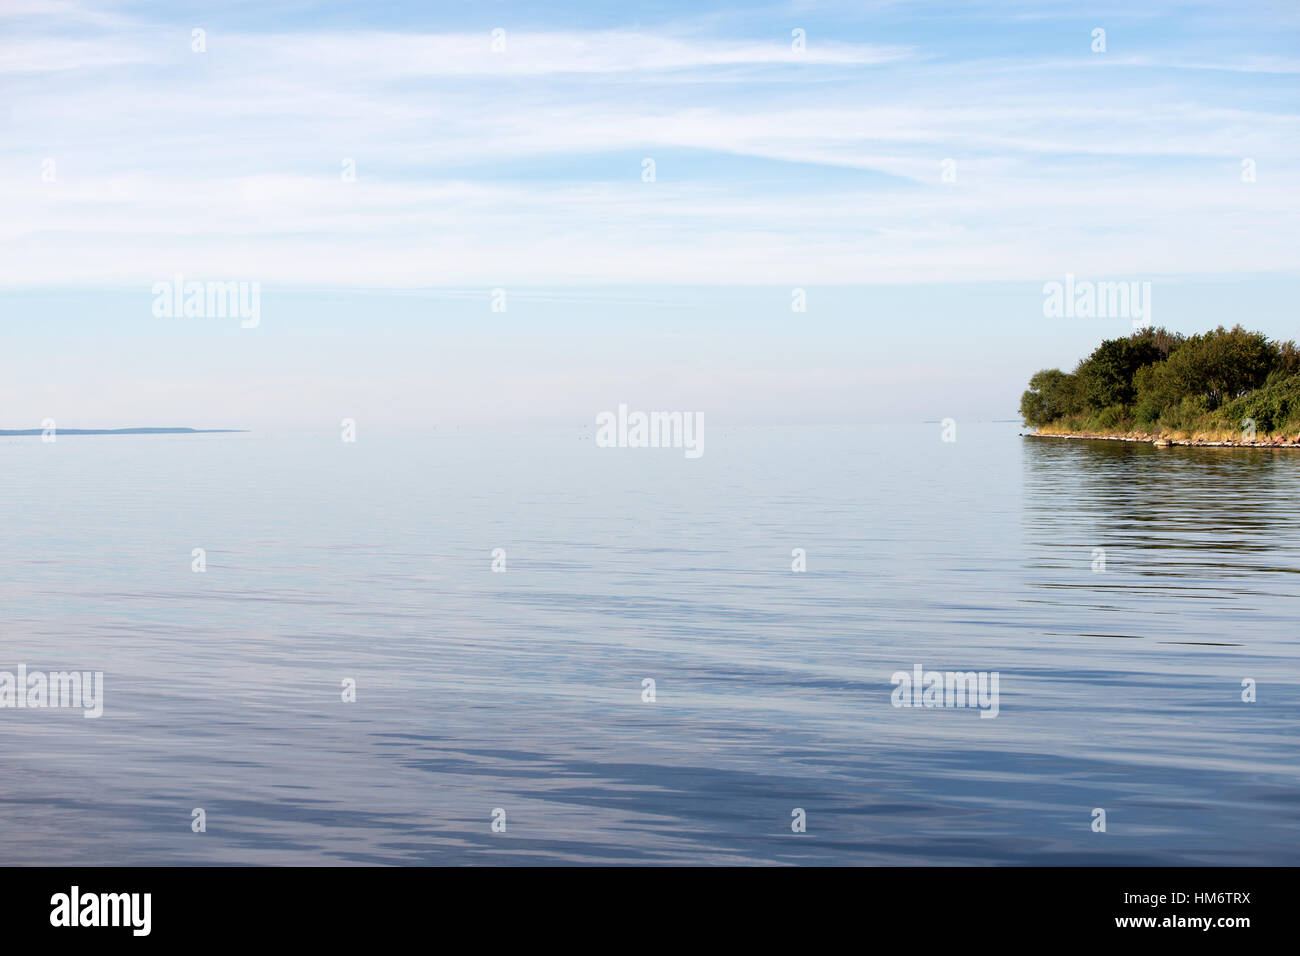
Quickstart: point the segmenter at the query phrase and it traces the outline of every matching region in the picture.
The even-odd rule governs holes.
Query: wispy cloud
[[[773,10],[763,32],[727,33],[726,19],[636,28],[506,30],[503,50],[493,52],[491,31],[208,28],[204,53],[193,52],[189,24],[164,23],[105,6],[9,6],[1,50],[0,153],[0,283],[147,282],[176,270],[285,282],[389,285],[623,282],[868,282],[1041,277],[1070,269],[1113,273],[1293,272],[1289,242],[1300,207],[1300,118],[1295,111],[1295,59],[1273,54],[1237,54],[1261,28],[1247,25],[1211,44],[1187,34],[1175,46],[1142,49],[1143,31],[1111,25],[1122,52],[1094,54],[1077,18],[1014,4],[986,4],[997,25],[979,40],[935,28],[929,6],[882,5],[889,31],[810,25],[803,50],[790,35],[814,10]],[[1258,169],[1256,182],[1242,182],[1240,164],[1249,158]],[[655,161],[654,182],[643,181],[645,159]]]

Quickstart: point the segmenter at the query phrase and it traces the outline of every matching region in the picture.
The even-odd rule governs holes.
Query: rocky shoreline
[[[1151,444],[1157,447],[1179,446],[1198,447],[1274,448],[1300,448],[1300,437],[1245,441],[1238,440],[1178,439],[1162,436],[1142,434],[1068,433],[1032,433],[1021,433],[1021,437],[1045,439],[1080,440],[1096,440]]]

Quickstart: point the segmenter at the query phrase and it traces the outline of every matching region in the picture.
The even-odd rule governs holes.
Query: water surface
[[[0,710],[0,864],[348,863],[1297,864],[1300,823],[1300,671],[1296,659],[1300,556],[1300,451],[1178,448],[1020,439],[1015,425],[960,424],[957,443],[941,443],[938,425],[851,429],[731,428],[709,422],[703,458],[688,461],[679,449],[596,449],[592,430],[371,432],[346,445],[336,433],[17,438],[0,441],[0,668],[103,670],[106,702],[98,721],[69,710]],[[1000,672],[1000,713],[891,707],[891,674],[913,668]],[[1107,809],[1107,833],[1091,832],[1093,808]],[[207,833],[190,832],[194,807],[207,811]],[[790,832],[794,807],[807,811],[807,833]],[[1241,702],[1243,678],[1257,681],[1257,703]],[[791,572],[793,548],[807,550],[807,572]],[[206,548],[207,572],[192,572],[192,549]],[[340,701],[342,680],[357,681],[357,702]],[[507,572],[491,572],[493,548],[505,549]],[[491,832],[493,809],[506,810],[507,832]],[[642,702],[642,679],[656,680],[656,702]]]

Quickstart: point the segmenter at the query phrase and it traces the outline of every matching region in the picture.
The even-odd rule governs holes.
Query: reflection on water
[[[1246,628],[1241,638],[1290,643],[1287,601],[1296,594],[1294,575],[1300,564],[1300,538],[1290,532],[1300,514],[1300,456],[1291,449],[1162,448],[1119,442],[1050,440],[1025,442],[1025,538],[1034,558],[1029,566],[1042,572],[1076,563],[1075,547],[1104,548],[1108,571],[1120,574],[1091,581],[1086,590],[1106,596],[1106,607],[1126,614],[1180,612],[1179,631],[1216,634],[1225,640],[1250,621],[1263,629]],[[1047,575],[1038,582],[1044,588],[1077,586],[1077,582],[1053,582]],[[1170,603],[1172,598],[1182,601],[1213,601],[1213,607]],[[1235,615],[1231,621],[1214,615],[1213,610]]]
[[[962,424],[957,444],[940,443],[937,425],[886,429],[716,429],[699,461],[657,450],[595,449],[589,432],[392,435],[341,447],[336,435],[250,435],[4,442],[0,508],[0,667],[103,669],[106,699],[103,719],[50,710],[0,710],[0,811],[5,863],[1071,863],[1297,863],[1300,781],[1296,758],[1300,671],[1295,662],[1300,452],[1023,440],[1013,426]],[[1001,713],[891,707],[891,674],[914,667],[1001,673]],[[207,548],[208,572],[191,572],[192,548]],[[208,832],[190,832],[192,808],[206,809]],[[790,832],[794,807],[807,810],[807,833]],[[1094,807],[1107,809],[1107,833],[1090,831]],[[507,551],[507,573],[489,570],[495,547]],[[793,548],[807,550],[807,573],[791,571]],[[340,701],[342,679],[357,681],[356,703]],[[1240,701],[1244,678],[1256,680],[1258,702]],[[507,832],[490,830],[495,807],[507,810]],[[642,702],[642,679],[656,680],[656,701]]]

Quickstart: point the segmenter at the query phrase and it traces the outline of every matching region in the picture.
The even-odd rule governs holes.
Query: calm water
[[[1300,587],[1300,452],[1133,447],[1102,443],[1024,441],[1014,425],[961,424],[956,444],[941,443],[938,425],[869,429],[730,429],[709,423],[703,459],[687,461],[679,450],[596,449],[591,431],[362,433],[351,446],[335,433],[0,440],[0,670],[103,670],[106,712],[94,721],[73,710],[0,710],[0,864],[361,863],[1300,864],[1300,669],[1296,657]],[[926,669],[1000,672],[1000,713],[891,707],[892,673]],[[207,549],[207,573],[191,572],[192,548]],[[792,548],[807,550],[807,573],[791,572]],[[790,832],[794,807],[807,810],[807,833]],[[1107,833],[1091,832],[1093,807],[1107,810]],[[207,833],[190,832],[194,807],[207,811]],[[1242,679],[1256,679],[1258,702],[1242,703]],[[491,572],[492,549],[506,549],[507,572]],[[357,681],[357,702],[341,702],[341,681]],[[507,832],[491,832],[493,808],[506,810]],[[642,702],[642,679],[656,680],[656,701]]]

